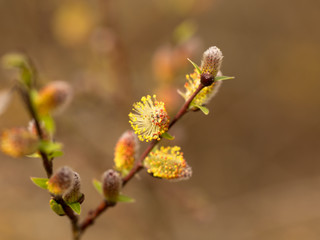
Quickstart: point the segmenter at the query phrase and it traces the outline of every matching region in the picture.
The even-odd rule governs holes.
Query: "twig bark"
[[[38,115],[35,109],[34,108],[31,98],[29,90],[25,89],[23,86],[19,86],[18,89],[22,98],[22,99],[25,104],[32,119],[34,120],[37,134],[40,140],[44,140],[43,136],[44,136],[39,119]],[[41,156],[44,168],[46,172],[48,178],[50,178],[53,172],[53,169],[52,160],[50,160],[46,153],[40,150],[39,152]]]

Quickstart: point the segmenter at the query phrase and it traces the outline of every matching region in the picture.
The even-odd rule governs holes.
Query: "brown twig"
[[[36,130],[38,136],[40,140],[44,140],[43,136],[44,136],[37,113],[34,108],[29,91],[22,86],[19,86],[18,89],[22,98],[23,102],[25,103],[29,113],[31,117],[34,121],[35,122]],[[46,153],[40,150],[39,152],[41,156],[44,168],[46,172],[48,178],[50,178],[53,172],[53,169],[52,162],[49,158]]]
[[[61,205],[64,211],[70,220],[72,226],[73,238],[75,240],[79,240],[80,238],[80,234],[78,222],[78,216],[74,214],[74,212],[73,211],[61,197],[54,197],[54,199],[57,203]]]
[[[34,121],[36,128],[37,135],[40,140],[44,140],[44,134],[41,128],[41,127],[38,115],[34,107],[30,94],[30,90],[25,88],[24,86],[19,86],[18,89],[22,98],[24,103],[25,103],[29,113],[31,117]],[[80,238],[78,221],[78,217],[75,215],[73,211],[61,197],[56,197],[55,195],[54,199],[57,203],[61,205],[68,218],[69,218],[72,226],[73,238],[75,240],[79,240]],[[48,155],[44,152],[40,150],[39,152],[41,156],[44,168],[46,172],[48,178],[50,178],[53,172],[53,168],[52,159],[49,159]]]
[[[80,232],[80,236],[86,229],[86,228],[93,224],[96,218],[100,215],[106,210],[110,207],[112,207],[116,205],[116,203],[111,203],[104,200],[104,201],[101,202],[95,210],[93,210],[89,211],[87,218],[82,222],[79,227]]]
[[[123,182],[122,186],[124,187],[139,171],[143,169],[143,162],[144,160],[152,150],[159,142],[162,138],[158,141],[159,140],[153,140],[142,154],[136,164],[125,178],[123,178]],[[105,201],[102,201],[96,209],[89,212],[87,216],[84,220],[80,225],[80,234],[82,234],[86,229],[88,227],[93,224],[96,218],[107,209],[112,206]],[[200,83],[198,87],[194,93],[192,95],[184,104],[171,122],[169,126],[168,130],[186,113],[188,112],[189,106],[192,101],[197,94],[205,87],[204,85]],[[115,207],[115,204],[111,205]]]

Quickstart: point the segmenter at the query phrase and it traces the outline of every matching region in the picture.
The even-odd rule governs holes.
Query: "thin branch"
[[[40,140],[44,140],[44,134],[41,127],[40,123],[39,118],[31,100],[30,91],[23,86],[19,86],[18,89],[22,98],[23,102],[25,103],[29,113],[32,119],[34,120],[38,137]],[[78,216],[75,215],[73,211],[61,197],[54,197],[54,199],[57,203],[61,205],[63,209],[67,216],[70,220],[72,227],[73,236],[74,240],[79,240],[80,238],[78,220]],[[41,156],[44,168],[49,179],[52,175],[53,171],[52,159],[50,160],[47,154],[44,152],[40,150],[39,152]]]
[[[140,157],[137,163],[136,164],[125,178],[123,178],[123,182],[122,186],[124,187],[139,171],[143,169],[143,162],[144,160],[156,145],[161,141],[162,137],[159,141],[157,140],[153,140],[146,149]],[[110,207],[115,205],[116,204],[111,205],[107,203],[109,202],[104,201],[99,204],[99,205],[96,209],[89,212],[87,216],[84,220],[80,225],[80,234],[82,234],[86,229],[88,227],[93,224],[96,218],[102,213]],[[205,87],[201,82],[196,90],[184,104],[171,122],[169,126],[168,130],[186,113],[188,112],[189,106],[192,101],[199,92]]]
[[[80,238],[79,229],[78,220],[78,216],[74,214],[73,210],[71,209],[61,197],[54,197],[54,199],[57,203],[61,205],[64,211],[70,220],[72,226],[73,238],[75,240],[81,239]]]
[[[26,106],[31,117],[34,121],[35,122],[36,130],[38,136],[40,140],[44,140],[43,136],[44,136],[37,113],[34,108],[29,91],[25,89],[24,88],[23,86],[19,86],[18,89],[22,98],[22,99]],[[53,172],[53,169],[52,162],[48,157],[46,153],[40,150],[39,152],[41,156],[44,168],[46,172],[48,178],[50,178]]]
[[[106,210],[110,207],[112,207],[116,205],[116,203],[111,203],[104,200],[104,201],[101,202],[98,207],[94,210],[89,211],[87,218],[84,220],[82,224],[81,223],[79,227],[80,231],[80,235],[81,234],[86,230],[86,228],[93,224],[96,218],[100,215]]]

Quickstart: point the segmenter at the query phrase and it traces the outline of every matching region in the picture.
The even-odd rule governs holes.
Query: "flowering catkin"
[[[133,105],[133,109],[134,113],[129,114],[130,121],[129,122],[135,132],[138,136],[139,140],[142,141],[146,140],[146,142],[150,141],[154,139],[159,140],[161,135],[168,130],[169,124],[169,117],[166,110],[164,103],[156,100],[155,94],[152,99],[150,95],[145,96],[147,97],[142,97],[140,102],[138,102]]]

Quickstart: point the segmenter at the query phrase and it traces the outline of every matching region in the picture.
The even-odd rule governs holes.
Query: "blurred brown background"
[[[127,239],[282,240],[315,240],[320,238],[320,165],[319,137],[320,37],[319,24],[320,2],[316,0],[299,1],[211,0],[140,0],[136,1],[80,0],[0,0],[0,55],[13,51],[24,51],[34,60],[39,72],[39,87],[52,80],[66,80],[75,88],[75,96],[71,105],[65,113],[56,117],[58,129],[57,139],[64,143],[65,156],[55,160],[55,168],[68,165],[81,174],[86,200],[83,205],[83,215],[101,201],[91,184],[91,178],[99,178],[103,171],[112,167],[113,150],[119,136],[129,128],[128,116],[132,103],[139,100],[142,95],[158,93],[159,98],[166,99],[171,114],[184,102],[176,93],[176,88],[183,89],[184,75],[193,71],[192,66],[186,61],[187,57],[200,64],[202,52],[212,45],[218,46],[224,53],[223,73],[237,78],[225,82],[210,107],[209,117],[197,112],[188,115],[170,132],[177,137],[174,143],[181,146],[194,173],[189,181],[174,183],[153,179],[143,172],[126,187],[124,193],[137,199],[135,204],[120,204],[103,215],[85,234],[83,239]],[[29,176],[45,177],[40,161],[33,159],[13,159],[0,154],[0,239],[21,239],[28,240],[71,239],[69,219],[57,217],[48,207],[49,196],[31,183]],[[16,94],[8,109],[0,118],[0,128],[26,125],[28,116]],[[0,75],[0,90],[12,86],[12,76],[2,69]]]

